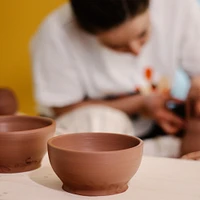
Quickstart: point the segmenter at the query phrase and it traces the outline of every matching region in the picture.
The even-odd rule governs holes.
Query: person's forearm
[[[58,117],[61,115],[69,112],[80,107],[91,105],[103,105],[111,107],[122,111],[129,115],[136,114],[134,113],[138,113],[142,110],[144,103],[144,97],[141,95],[132,95],[134,96],[130,96],[122,98],[121,98],[114,100],[88,100],[81,102],[68,106],[60,108],[53,108],[53,109],[55,113],[56,117]]]

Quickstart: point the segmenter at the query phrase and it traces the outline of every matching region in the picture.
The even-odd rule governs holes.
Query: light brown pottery
[[[184,155],[193,152],[200,151],[200,118],[196,119],[192,119],[188,121],[187,130],[182,142],[182,150],[181,148],[182,155]]]
[[[24,116],[0,116],[0,173],[13,173],[29,171],[40,167],[41,161],[47,150],[47,142],[50,137],[52,137],[55,131],[55,122],[52,120],[47,118]]]
[[[182,155],[185,155],[189,153],[194,152],[200,151],[200,102],[200,98],[193,98],[195,99],[191,99],[187,100],[187,126],[185,135],[182,142],[182,150],[181,148]]]
[[[48,142],[48,150],[51,166],[63,183],[63,188],[66,192],[87,196],[100,196],[111,195],[125,192],[128,188],[128,183],[137,171],[141,162],[143,150],[143,142],[138,138],[120,134],[102,133],[78,133],[74,134],[68,134],[52,138]]]
[[[0,88],[0,115],[12,115],[16,113],[18,109],[18,102],[15,94],[11,89],[5,88]]]

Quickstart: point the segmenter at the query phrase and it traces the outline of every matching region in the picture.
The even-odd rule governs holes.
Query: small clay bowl
[[[15,173],[28,171],[36,169],[40,167],[42,159],[47,151],[47,142],[50,137],[52,137],[55,131],[55,122],[52,120],[47,118],[24,116],[0,116],[0,173]]]
[[[54,137],[48,141],[48,152],[52,168],[63,183],[63,189],[70,193],[88,196],[100,196],[111,195],[125,192],[128,188],[128,183],[137,171],[141,162],[143,150],[143,142],[138,138],[120,134],[102,133],[78,133],[74,134],[68,134]]]
[[[0,115],[12,115],[16,113],[18,109],[18,102],[17,98],[15,94],[11,89],[5,88],[0,88]]]

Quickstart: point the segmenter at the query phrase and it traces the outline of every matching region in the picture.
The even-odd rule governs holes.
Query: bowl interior
[[[17,116],[12,116],[8,117],[0,117],[0,133],[11,132],[25,131],[37,129],[42,128],[48,126],[52,124],[51,120],[45,119],[46,118],[35,117]]]
[[[141,142],[138,138],[133,137],[125,135],[116,134],[102,133],[75,133],[77,134],[72,134],[60,136],[56,137],[51,140],[50,145],[52,145],[57,148],[71,151],[90,152],[114,151],[115,151],[127,149],[138,146]]]

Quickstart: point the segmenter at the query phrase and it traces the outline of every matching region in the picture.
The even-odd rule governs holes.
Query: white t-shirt
[[[149,41],[144,47],[140,55],[136,57],[130,54],[119,53],[102,46],[95,36],[90,35],[79,28],[75,22],[70,5],[66,4],[61,7],[47,17],[34,37],[31,44],[31,50],[33,66],[35,89],[35,96],[40,108],[61,107],[69,105],[83,100],[86,96],[93,99],[103,98],[109,95],[120,95],[126,93],[132,92],[138,89],[143,93],[148,93],[152,91],[152,85],[156,85],[158,91],[169,89],[174,78],[175,72],[177,67],[182,66],[189,75],[196,75],[200,73],[200,11],[196,0],[151,0],[150,11],[151,15],[152,31],[151,37]]]

